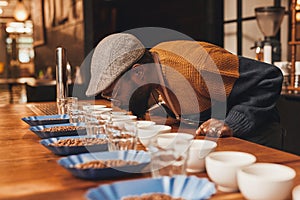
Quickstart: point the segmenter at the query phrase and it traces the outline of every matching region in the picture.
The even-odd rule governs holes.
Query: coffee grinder
[[[264,36],[263,45],[263,61],[267,63],[272,63],[275,61],[280,61],[281,59],[281,43],[275,37],[279,29],[284,16],[285,8],[283,7],[257,7],[259,8],[255,8],[255,13],[258,26],[260,30]]]

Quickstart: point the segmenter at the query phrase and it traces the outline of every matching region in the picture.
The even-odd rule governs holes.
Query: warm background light
[[[8,1],[4,0],[0,0],[0,6],[4,6],[2,7],[7,6],[8,6]]]
[[[4,11],[3,10],[1,7],[4,7],[8,5],[8,2],[4,0],[0,0],[0,15],[2,15]]]
[[[296,15],[296,21],[300,21],[300,12],[297,12]]]
[[[299,13],[300,9],[300,0],[297,0],[296,4],[295,9],[297,13],[296,14],[296,20],[297,22],[300,21],[300,11]]]
[[[16,5],[16,7],[14,11],[14,18],[18,21],[25,21],[28,17],[29,15],[27,10],[23,2],[21,1],[23,0],[19,0]]]
[[[298,10],[300,10],[300,0],[297,0],[295,9]]]

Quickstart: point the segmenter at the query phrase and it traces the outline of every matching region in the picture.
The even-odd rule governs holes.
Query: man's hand
[[[199,135],[204,135],[212,137],[231,137],[233,134],[233,132],[231,128],[225,124],[223,123],[225,122],[212,118],[203,123],[196,131],[196,134]]]

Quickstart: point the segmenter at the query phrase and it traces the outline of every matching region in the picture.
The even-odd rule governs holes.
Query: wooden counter
[[[40,138],[29,130],[29,126],[20,119],[23,117],[36,115],[25,105],[0,105],[0,174],[0,199],[28,199],[32,200],[37,199],[41,200],[50,199],[75,199],[77,200],[84,199],[84,196],[88,189],[95,187],[101,184],[111,183],[116,181],[125,180],[125,179],[95,181],[83,180],[75,177],[61,166],[57,164],[57,160],[61,157],[54,154],[39,143]],[[217,150],[235,150],[253,153],[257,158],[257,162],[271,162],[285,164],[294,168],[297,172],[297,176],[295,181],[295,185],[300,184],[300,160],[299,156],[255,144],[235,138],[224,138],[217,140],[218,146]],[[214,199],[244,199],[240,193],[223,193],[219,192],[211,198]],[[149,173],[141,176],[136,176],[126,179],[133,179],[149,177]],[[206,177],[205,173],[193,174],[202,177]],[[186,131],[193,133],[195,129],[186,128]]]

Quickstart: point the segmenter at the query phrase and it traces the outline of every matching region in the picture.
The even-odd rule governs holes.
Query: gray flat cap
[[[101,92],[114,82],[114,81],[134,63],[141,58],[145,51],[145,47],[136,37],[131,34],[123,33],[116,33],[108,36],[103,39],[99,43],[96,47],[92,57],[91,64],[91,79],[85,95],[90,96],[96,95]]]

